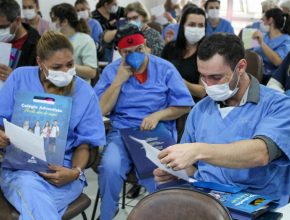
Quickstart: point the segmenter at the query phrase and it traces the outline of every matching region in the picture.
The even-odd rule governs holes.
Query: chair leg
[[[87,216],[86,216],[85,212],[80,213],[82,214],[83,220],[87,220]]]
[[[125,209],[125,205],[126,193],[126,181],[123,181],[123,185],[122,200],[122,209]]]
[[[93,211],[91,220],[94,220],[95,218],[96,213],[99,199],[100,199],[100,189],[98,189],[95,201]]]

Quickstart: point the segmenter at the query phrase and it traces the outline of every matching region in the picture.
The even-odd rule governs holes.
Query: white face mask
[[[56,23],[58,22],[52,22],[51,29],[56,32],[61,32],[61,28],[59,24]]]
[[[118,6],[117,5],[113,5],[110,10],[109,13],[114,14],[118,11]]]
[[[81,19],[81,18],[85,20],[89,19],[89,11],[87,10],[83,10],[85,11],[80,11],[76,14],[78,14],[78,18]]]
[[[6,42],[4,43],[11,42],[15,37],[15,33],[13,34],[10,33],[10,27],[8,27],[4,29],[0,29],[0,42]]]
[[[239,89],[238,86],[237,88],[240,79],[240,75],[239,77],[235,87],[232,91],[229,86],[229,82],[222,84],[220,84],[209,86],[202,80],[201,80],[205,87],[206,92],[209,97],[215,101],[225,101],[235,95]],[[235,73],[235,70],[234,72],[230,81],[231,81]]]
[[[259,28],[261,32],[265,33],[268,32],[269,32],[270,26],[269,25],[265,25],[263,21],[261,21],[260,26],[260,28]]]
[[[50,70],[45,67],[46,68],[48,72],[48,76],[46,76],[46,80],[47,79],[55,85],[55,86],[60,87],[64,87],[70,84],[73,78],[76,74],[76,72],[75,67],[74,67],[70,69],[66,72],[60,71]]]
[[[219,16],[220,10],[218,9],[209,9],[208,12],[208,17],[212,19],[216,19],[220,17]]]
[[[185,29],[185,37],[188,42],[188,43],[193,44],[197,43],[201,38],[205,36],[205,28],[201,27],[190,27],[186,26]]]
[[[36,17],[37,14],[36,13],[34,9],[24,9],[23,11],[23,15],[25,19],[31,20]]]
[[[171,0],[171,3],[175,5],[180,3],[181,0]]]

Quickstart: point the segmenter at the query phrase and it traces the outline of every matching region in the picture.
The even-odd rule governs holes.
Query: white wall
[[[40,5],[40,9],[43,15],[44,19],[50,20],[49,13],[52,6],[64,2],[70,3],[70,4],[74,5],[75,0],[67,0],[63,1],[57,0],[39,0]],[[163,3],[164,0],[139,0],[141,2],[149,9],[154,6],[159,5],[157,4]],[[118,0],[120,5],[125,7],[127,4],[138,0]],[[96,3],[97,5],[98,0],[88,0],[89,4],[90,4],[91,10],[94,10],[95,8]],[[17,0],[17,1],[20,5],[22,4],[22,0]]]

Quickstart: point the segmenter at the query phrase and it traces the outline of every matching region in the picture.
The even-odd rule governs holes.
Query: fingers
[[[156,128],[157,124],[156,122],[147,118],[145,118],[142,122],[140,128],[142,130],[154,130]]]
[[[166,182],[170,181],[174,179],[176,179],[176,177],[159,168],[158,168],[154,170],[153,173],[155,177],[155,181],[158,182]]]
[[[0,131],[0,148],[3,148],[9,145],[10,144],[10,140],[9,139],[1,129]]]
[[[58,173],[54,172],[56,173],[49,173],[43,172],[39,172],[40,175],[46,179],[52,179],[50,180],[54,179],[57,179],[58,177]]]

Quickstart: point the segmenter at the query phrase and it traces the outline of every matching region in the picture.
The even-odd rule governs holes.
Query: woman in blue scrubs
[[[194,105],[191,95],[181,77],[172,64],[158,57],[146,53],[144,37],[136,25],[126,24],[117,34],[117,45],[122,58],[112,63],[105,68],[95,88],[95,90],[100,99],[100,104],[103,115],[109,115],[112,128],[107,136],[107,142],[99,169],[100,173],[99,178],[100,193],[102,199],[100,220],[109,220],[113,218],[118,206],[119,196],[126,174],[131,170],[132,162],[128,154],[120,135],[120,129],[125,128],[139,128],[142,130],[152,130],[159,124],[163,124],[166,129],[176,138],[175,120],[189,111],[190,107]],[[155,188],[153,173],[151,178],[139,180],[140,184],[146,187],[149,192],[152,192]]]
[[[0,185],[4,195],[7,199],[17,210],[20,214],[20,220],[44,219],[56,220],[60,220],[68,205],[80,195],[86,182],[83,171],[87,164],[89,157],[89,146],[97,146],[105,144],[105,136],[104,127],[99,106],[98,100],[92,88],[84,81],[75,75],[73,55],[73,48],[69,40],[62,34],[49,31],[44,34],[38,43],[37,52],[37,61],[39,66],[35,67],[24,67],[16,69],[9,77],[0,92],[0,148],[9,147],[9,140],[5,134],[3,128],[3,119],[11,120],[15,101],[15,94],[20,91],[28,91],[38,93],[48,93],[72,97],[72,107],[66,144],[63,166],[49,165],[51,172],[47,173],[43,172],[39,173],[27,170],[12,170],[5,168],[0,169]]]
[[[288,14],[283,14],[282,9],[274,8],[266,11],[264,18],[264,24],[269,26],[269,32],[264,35],[259,31],[257,31],[253,34],[253,38],[257,39],[260,46],[253,49],[256,52],[262,57],[264,66],[264,73],[263,77],[262,84],[266,85],[272,75],[290,51],[290,20]]]

